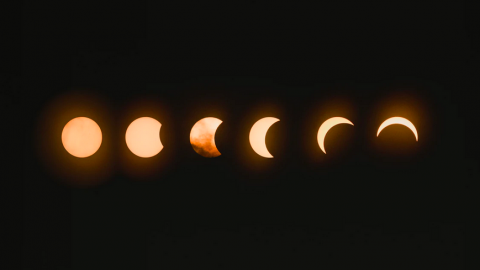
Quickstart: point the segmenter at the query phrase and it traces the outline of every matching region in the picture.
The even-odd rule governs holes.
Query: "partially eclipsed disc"
[[[340,124],[348,124],[353,125],[353,123],[347,119],[342,117],[332,117],[324,122],[320,127],[317,136],[318,143],[322,151],[326,154],[325,148],[324,147],[324,143],[325,137],[328,131],[334,126]]]
[[[380,126],[377,132],[377,137],[378,137],[381,131],[386,127],[393,124],[398,124],[403,125],[407,127],[414,133],[417,142],[418,140],[418,135],[417,131],[415,127],[408,119],[401,117],[391,117],[383,122]]]
[[[219,119],[211,117],[207,117],[202,119],[195,123],[191,130],[190,137],[190,141],[193,148],[197,153],[205,157],[216,157],[221,155],[215,144],[215,133],[218,127],[218,126],[223,122]]]
[[[147,158],[152,157],[158,154],[163,148],[160,138],[160,133],[161,123],[155,119],[148,117],[142,117],[135,120],[131,123],[127,129],[125,137],[127,146],[132,153],[138,156],[143,158]]]
[[[249,137],[250,143],[254,151],[259,155],[266,158],[274,158],[269,152],[266,146],[265,140],[266,134],[271,125],[280,120],[273,117],[266,117],[259,120],[252,126]]]

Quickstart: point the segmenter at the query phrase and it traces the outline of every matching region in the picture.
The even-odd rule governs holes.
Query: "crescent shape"
[[[218,127],[222,122],[222,120],[215,118],[211,117],[207,117],[202,119],[195,123],[191,130],[190,137],[190,141],[193,148],[197,153],[205,157],[216,157],[221,155],[215,144],[215,133]]]
[[[142,117],[135,120],[131,123],[127,129],[125,137],[126,142],[127,146],[132,153],[140,157],[145,158],[149,158],[154,156],[158,154],[163,148],[160,138],[160,133],[161,123],[155,119],[148,117]]]
[[[322,151],[326,154],[326,152],[324,146],[324,140],[327,133],[333,126],[340,124],[348,124],[353,125],[353,123],[347,119],[346,118],[338,117],[333,117],[323,122],[318,131],[317,137],[318,143]]]
[[[259,120],[252,126],[249,137],[250,142],[251,146],[256,153],[261,156],[267,158],[274,158],[269,152],[266,146],[265,141],[266,134],[271,125],[280,120],[272,117],[266,117]]]
[[[386,127],[393,124],[399,124],[403,125],[407,127],[414,133],[417,142],[418,140],[418,136],[417,131],[415,127],[409,120],[402,117],[391,117],[383,122],[380,126],[377,133],[377,137],[378,137],[381,131]]]

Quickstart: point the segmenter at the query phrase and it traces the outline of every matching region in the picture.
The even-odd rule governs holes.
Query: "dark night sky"
[[[470,24],[468,6],[462,3],[433,6],[405,2],[380,5],[341,4],[325,7],[299,7],[298,14],[288,5],[269,7],[253,3],[220,7],[185,7],[180,16],[153,3],[104,5],[84,2],[70,2],[50,7],[28,0],[23,6],[21,79],[18,85],[2,78],[2,84],[17,90],[4,94],[8,110],[17,110],[21,124],[23,183],[13,201],[21,211],[13,215],[24,224],[20,238],[23,269],[185,269],[207,265],[211,268],[232,269],[287,267],[293,269],[362,267],[389,269],[462,269],[466,267],[466,191],[478,174],[478,144],[469,144],[479,133],[466,129],[470,118],[479,113],[472,93],[478,89],[478,41]],[[56,142],[49,122],[71,116],[52,104],[73,94],[99,97],[99,103],[84,104],[64,103],[65,110],[75,110],[76,106],[92,108],[101,123],[106,151],[96,160],[106,163],[92,176],[89,167],[75,168],[77,161],[46,145],[44,140]],[[161,134],[164,150],[152,160],[139,160],[129,154],[122,140],[128,123],[143,114],[151,114],[162,122]],[[189,143],[189,130],[197,120],[211,115],[223,120],[215,136],[221,157],[209,159],[196,154]],[[276,158],[266,160],[254,155],[248,144],[248,131],[256,120],[269,115],[281,119],[267,133],[267,146]],[[328,156],[323,155],[315,141],[319,124],[331,116],[347,116],[355,125],[332,128],[326,142]],[[417,143],[407,128],[392,127],[376,140],[378,124],[399,112],[417,124],[420,139]],[[69,177],[76,173],[103,180],[95,186],[75,187]]]

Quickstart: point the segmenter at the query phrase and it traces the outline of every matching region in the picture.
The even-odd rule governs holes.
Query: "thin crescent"
[[[252,127],[249,136],[250,143],[253,150],[259,155],[266,158],[274,158],[269,152],[266,146],[265,141],[266,134],[271,125],[280,120],[276,118],[272,117],[266,117],[257,121]]]
[[[322,151],[326,154],[326,152],[324,146],[324,140],[327,133],[333,126],[340,124],[348,124],[353,125],[353,123],[347,119],[342,117],[333,117],[323,122],[318,131],[317,138],[317,140]]]
[[[407,127],[414,133],[417,142],[418,140],[418,136],[417,131],[415,127],[408,119],[401,117],[391,117],[383,122],[380,126],[377,133],[377,137],[378,137],[381,131],[386,127],[393,124],[399,124],[403,125]]]

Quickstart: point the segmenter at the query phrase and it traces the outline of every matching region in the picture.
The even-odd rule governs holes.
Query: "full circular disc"
[[[100,128],[96,122],[89,118],[85,117],[78,117],[69,121],[64,127],[62,133],[62,141],[63,145],[67,152],[74,156],[79,158],[83,158],[88,157],[94,154],[99,148],[101,144],[102,140],[102,133]]]

